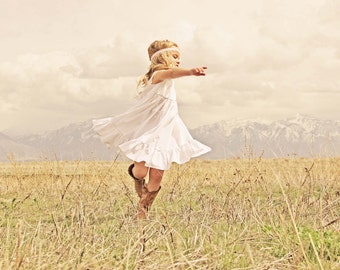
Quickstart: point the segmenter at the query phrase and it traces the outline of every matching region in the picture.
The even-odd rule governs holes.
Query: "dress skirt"
[[[193,157],[197,157],[210,151],[210,148],[194,139],[192,137],[179,115],[173,84],[173,80],[167,80],[157,84],[149,84],[137,98],[135,103],[129,110],[122,114],[116,116],[93,120],[93,129],[98,135],[102,142],[108,146],[113,147],[130,159],[137,162],[145,161],[147,167],[163,170],[168,170],[173,162],[180,164],[187,162]]]

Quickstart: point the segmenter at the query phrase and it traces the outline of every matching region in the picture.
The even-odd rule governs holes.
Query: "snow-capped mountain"
[[[204,158],[219,159],[237,157],[261,156],[266,157],[285,157],[290,156],[317,157],[340,156],[340,121],[318,119],[308,116],[298,115],[294,117],[269,123],[258,121],[243,120],[223,121],[197,128],[190,131],[194,138],[210,146],[213,150],[202,157]],[[39,135],[32,135],[13,138],[0,134],[0,161],[7,161],[9,155],[18,160],[37,160],[41,159],[56,160],[87,160],[91,159],[102,160],[112,160],[115,156],[113,149],[108,149],[94,134],[91,130],[91,120],[80,123],[72,124],[57,130],[49,131]]]
[[[289,155],[293,155],[305,157],[326,156],[340,156],[340,121],[322,120],[307,116],[302,115],[298,115],[293,118],[275,121],[271,123],[264,123],[253,121],[222,121],[209,126],[205,126],[192,130],[192,136],[198,138],[203,142],[211,146],[213,150],[205,157],[214,158],[243,157],[251,155],[257,156],[261,155],[265,157],[284,157]]]

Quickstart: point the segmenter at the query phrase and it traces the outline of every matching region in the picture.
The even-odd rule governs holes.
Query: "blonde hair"
[[[157,40],[150,44],[148,48],[148,52],[149,58],[151,62],[148,72],[141,77],[138,83],[138,86],[145,86],[148,82],[152,76],[152,75],[155,71],[160,70],[167,69],[173,67],[173,59],[172,52],[170,51],[165,51],[158,54],[153,57],[151,56],[154,55],[158,50],[174,47],[178,48],[177,44],[171,41],[167,40]]]

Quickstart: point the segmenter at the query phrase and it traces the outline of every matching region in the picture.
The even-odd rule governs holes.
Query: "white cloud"
[[[2,113],[0,117],[3,123],[14,124],[31,130],[45,128],[41,125],[41,121],[47,126],[53,126],[54,119],[59,119],[61,115],[68,115],[64,123],[69,119],[84,119],[84,115],[88,116],[93,115],[93,117],[106,113],[109,109],[114,113],[126,108],[128,103],[125,98],[130,99],[133,97],[136,78],[128,77],[113,77],[108,79],[88,78],[82,77],[83,72],[83,68],[72,55],[63,53],[56,52],[43,55],[26,55],[19,57],[17,62],[10,63],[6,63],[0,66],[0,79],[1,107]],[[28,123],[26,118],[30,113],[36,116],[29,119]],[[39,111],[42,113],[35,122],[35,119]],[[102,110],[106,107],[106,111]]]

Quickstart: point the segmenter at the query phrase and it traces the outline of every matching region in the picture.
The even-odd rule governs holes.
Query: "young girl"
[[[209,147],[193,139],[179,116],[173,79],[185,76],[204,76],[206,67],[200,67],[188,69],[179,67],[180,61],[180,51],[176,43],[166,40],[156,40],[148,48],[149,58],[151,62],[149,70],[139,81],[140,91],[134,106],[126,112],[118,116],[101,119],[93,120],[93,129],[106,145],[115,147],[129,158],[135,162],[128,167],[128,173],[134,180],[136,192],[140,198],[136,215],[137,219],[145,219],[150,208],[161,187],[161,182],[164,171],[169,169],[172,162],[182,164],[189,161],[191,157],[196,157],[210,151]],[[144,179],[148,173],[150,180],[146,183]]]

